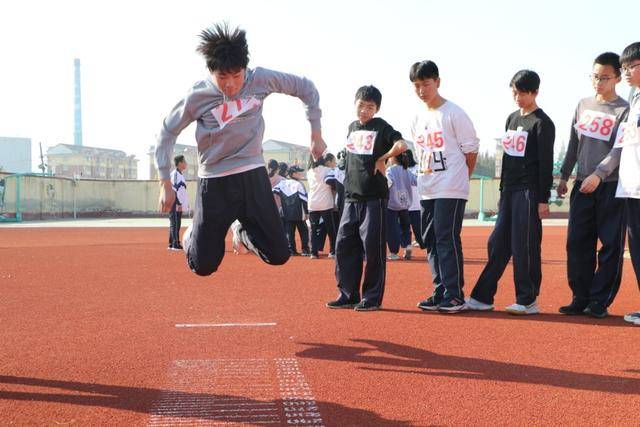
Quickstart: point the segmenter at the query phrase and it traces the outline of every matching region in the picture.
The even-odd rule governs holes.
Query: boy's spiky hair
[[[510,82],[510,87],[514,88],[521,92],[532,93],[538,92],[540,84],[540,78],[538,74],[534,71],[525,69],[517,72],[513,77]]]
[[[231,28],[228,23],[219,23],[202,31],[200,35],[201,42],[197,48],[197,52],[201,53],[204,57],[209,71],[232,72],[236,72],[247,67],[249,60],[249,52],[246,37],[246,32],[238,28]]]

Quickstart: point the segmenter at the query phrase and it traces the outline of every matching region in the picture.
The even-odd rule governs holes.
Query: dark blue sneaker
[[[354,308],[355,311],[376,311],[380,309],[379,305],[373,303],[365,299],[362,299]]]
[[[438,304],[433,296],[432,296],[421,302],[417,305],[421,310],[426,311],[437,311],[438,309]]]
[[[337,300],[326,303],[326,307],[332,309],[353,309],[360,302],[356,301],[349,301],[345,299],[339,298]]]
[[[450,300],[443,302],[437,306],[439,312],[451,314],[456,313],[463,311],[467,309],[466,303],[464,299],[458,298],[454,298]]]

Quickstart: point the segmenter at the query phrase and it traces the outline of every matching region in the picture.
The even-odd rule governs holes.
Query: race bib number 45
[[[428,152],[443,152],[445,149],[445,142],[442,130],[438,130],[419,135],[415,142],[423,149]]]
[[[372,155],[375,141],[377,135],[377,131],[371,131],[362,130],[356,131],[350,133],[348,137],[346,145],[346,149],[350,152],[354,154],[368,155]]]
[[[261,102],[255,97],[243,98],[232,101],[225,102],[211,111],[213,115],[219,124],[219,128],[222,129],[237,117],[253,108],[260,106]]]
[[[528,136],[528,132],[520,130],[508,130],[502,140],[502,143],[505,153],[511,156],[518,157],[524,157],[525,154]]]
[[[591,110],[583,111],[579,120],[574,126],[575,130],[580,134],[588,137],[604,141],[609,141],[611,137],[614,126],[616,122],[616,117],[613,115]]]

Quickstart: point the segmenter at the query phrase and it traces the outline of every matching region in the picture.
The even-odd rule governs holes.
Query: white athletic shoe
[[[636,322],[640,321],[640,311],[637,312],[631,313],[630,313],[624,316],[624,321],[637,325],[639,324]]]
[[[392,253],[388,255],[387,259],[391,261],[396,261],[401,259],[401,257],[397,254]]]
[[[505,308],[505,311],[510,314],[517,315],[526,315],[537,314],[540,312],[536,300],[532,304],[528,305],[522,305],[515,303]]]
[[[237,220],[232,223],[231,227],[232,233],[232,238],[234,253],[237,254],[248,254],[249,250],[243,241],[241,233],[242,229],[241,223]]]
[[[636,326],[640,326],[640,319],[636,319],[634,322],[635,327]]]
[[[466,305],[468,310],[479,311],[490,311],[494,310],[494,305],[490,304],[486,304],[474,299],[475,298],[469,297],[466,301]]]
[[[185,231],[182,238],[182,245],[184,252],[188,252],[189,245],[190,243],[193,225],[191,223]]]

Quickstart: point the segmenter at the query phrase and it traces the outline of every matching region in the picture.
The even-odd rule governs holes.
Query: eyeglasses
[[[638,63],[637,63],[632,66],[628,67],[624,66],[621,68],[620,67],[620,72],[623,74],[631,73],[636,67],[640,66],[640,62]]]
[[[601,76],[596,75],[598,74],[590,74],[589,76],[591,80],[597,82],[595,83],[601,82],[606,84],[609,81],[613,79],[613,77]]]

